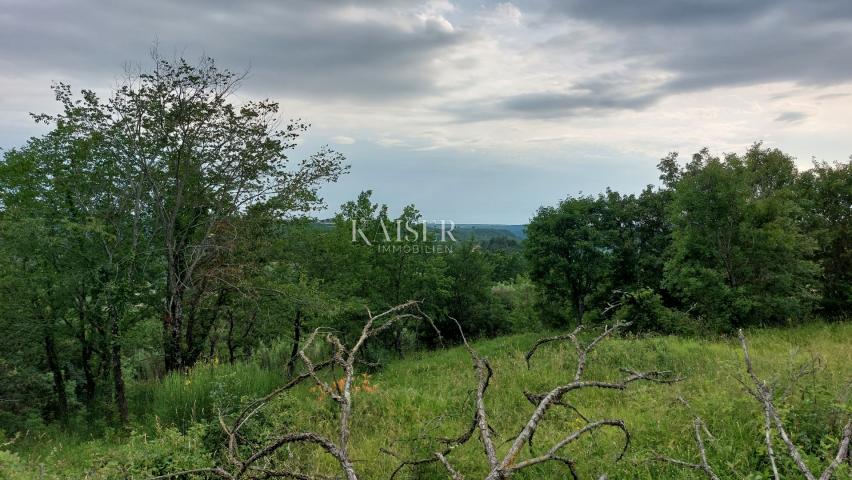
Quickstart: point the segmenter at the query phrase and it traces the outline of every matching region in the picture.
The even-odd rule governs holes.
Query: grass
[[[650,461],[655,452],[695,462],[696,453],[691,434],[691,418],[700,414],[716,439],[708,442],[710,461],[722,478],[769,478],[761,433],[762,419],[759,407],[736,380],[743,372],[741,353],[734,338],[711,340],[672,337],[612,339],[590,355],[586,378],[616,380],[619,367],[671,370],[687,378],[675,385],[634,384],[625,392],[583,391],[569,399],[590,418],[624,418],[633,438],[628,454],[619,462],[614,461],[623,439],[617,432],[603,431],[569,447],[565,454],[575,460],[582,478],[596,478],[605,471],[613,479],[701,478],[697,473]],[[368,379],[376,391],[356,393],[352,451],[363,479],[386,479],[397,461],[381,451],[390,450],[405,458],[429,455],[436,445],[430,438],[458,436],[468,425],[472,414],[471,393],[476,378],[465,350],[454,348],[419,354],[391,363]],[[852,374],[852,324],[816,324],[803,327],[747,331],[757,374],[784,387],[802,362],[819,361],[819,372],[800,380],[785,403],[783,413],[813,468],[821,471],[822,455],[836,440],[843,412],[851,412],[849,385]],[[184,376],[169,377],[158,384],[135,385],[132,395],[139,430],[144,431],[144,444],[162,441],[166,464],[176,458],[192,463],[171,450],[181,450],[186,457],[200,456],[220,441],[210,418],[218,407],[227,410],[270,389],[280,381],[281,374],[250,363],[232,365],[203,365]],[[474,347],[489,359],[495,371],[487,399],[489,414],[502,451],[533,410],[522,391],[545,391],[569,379],[575,365],[571,345],[544,346],[528,370],[522,356],[539,335],[527,334],[477,342]],[[81,439],[59,431],[54,434],[27,438],[12,447],[28,469],[44,463],[48,478],[115,478],[98,470],[126,453],[127,442],[140,442],[139,437],[115,434],[104,438]],[[305,386],[278,399],[258,418],[252,432],[260,437],[308,429],[335,436],[335,420],[330,402]],[[552,409],[537,434],[535,447],[540,451],[583,423],[571,410]],[[487,468],[479,441],[474,439],[451,453],[452,463],[470,479],[483,478]],[[334,465],[320,451],[292,449],[288,454],[293,462],[314,466],[308,472],[334,474]],[[566,478],[565,467],[543,465],[516,475],[519,479]],[[407,471],[402,478],[446,479],[439,467],[427,466]],[[192,436],[161,428],[169,423],[184,429],[197,421],[206,428],[196,445]],[[798,478],[785,459],[786,478]],[[852,478],[846,466],[834,478]],[[174,468],[168,464],[149,468],[146,472]],[[122,478],[145,478],[126,473]]]
[[[244,400],[254,398],[272,390],[284,380],[283,372],[267,369],[253,362],[229,364],[207,363],[195,365],[186,375],[170,375],[161,380],[137,384],[131,389],[131,402],[135,416],[146,424],[153,424],[155,419],[163,423],[176,426],[181,430],[185,430],[191,425],[197,422],[214,418],[219,410],[227,411]]]

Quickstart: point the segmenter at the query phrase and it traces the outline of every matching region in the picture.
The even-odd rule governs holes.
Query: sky
[[[19,146],[44,130],[32,122],[28,112],[56,112],[50,84],[61,81],[107,95],[120,79],[126,65],[147,65],[153,44],[163,55],[212,56],[220,66],[249,73],[234,101],[268,97],[280,101],[285,118],[300,118],[313,125],[293,156],[306,156],[325,144],[346,155],[352,173],[321,191],[331,211],[367,188],[394,212],[413,202],[428,220],[450,220],[460,223],[527,223],[539,206],[554,204],[569,195],[595,194],[607,188],[633,193],[658,182],[657,162],[672,150],[686,157],[706,146],[715,153],[742,152],[756,140],[785,151],[804,169],[813,161],[847,161],[852,153],[852,8],[850,0],[534,0],[513,2],[372,0],[144,1],[0,0],[0,149]]]

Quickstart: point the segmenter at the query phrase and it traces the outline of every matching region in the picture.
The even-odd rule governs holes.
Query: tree
[[[512,238],[503,235],[490,238],[486,241],[482,242],[480,246],[489,264],[493,265],[492,279],[496,282],[506,282],[515,280],[518,276],[526,273],[527,268],[524,256],[522,243]]]
[[[569,298],[577,322],[581,321],[585,312],[588,298],[604,281],[609,273],[612,260],[612,251],[602,204],[599,200],[591,197],[569,197],[556,207],[543,207],[539,209],[527,228],[528,235],[525,252],[530,266],[530,278],[541,287],[547,299],[560,306]]]
[[[810,310],[816,286],[817,265],[809,259],[815,242],[802,231],[801,213],[795,201],[793,187],[796,173],[792,158],[775,149],[767,149],[756,143],[743,155],[729,154],[722,158],[713,156],[705,149],[700,152],[681,170],[675,170],[670,157],[662,162],[663,178],[672,189],[672,202],[669,209],[669,218],[673,225],[673,239],[665,269],[665,286],[691,311],[705,320],[711,328],[727,328],[751,324],[777,324],[789,319],[803,318]]]
[[[341,155],[326,148],[291,167],[287,154],[308,125],[294,120],[279,128],[278,103],[269,100],[249,101],[236,105],[233,96],[244,76],[218,69],[212,59],[206,58],[194,66],[182,58],[170,62],[153,53],[154,67],[149,71],[129,71],[125,82],[103,103],[92,91],[84,91],[81,100],[75,100],[66,84],[55,86],[57,100],[63,105],[63,113],[56,116],[41,115],[37,118],[61,128],[71,125],[79,135],[99,139],[104,146],[103,155],[115,160],[117,181],[131,188],[126,193],[135,196],[136,211],[150,213],[144,234],[156,239],[155,250],[163,262],[162,287],[162,314],[164,359],[166,370],[185,368],[195,362],[212,324],[201,321],[205,303],[214,294],[220,261],[232,243],[231,237],[242,233],[229,227],[229,221],[250,211],[263,211],[278,217],[297,211],[307,211],[321,204],[317,191],[324,182],[334,181],[346,171]]]
[[[43,333],[48,367],[53,371],[60,406],[65,404],[60,358],[56,353],[57,338],[65,336],[78,343],[80,361],[74,362],[84,373],[85,381],[83,392],[85,403],[91,408],[97,384],[91,363],[96,352],[112,373],[115,402],[121,421],[126,424],[128,413],[121,360],[123,327],[136,313],[129,303],[141,281],[146,249],[140,224],[144,219],[132,186],[121,181],[113,157],[104,153],[104,144],[100,137],[82,133],[73,122],[60,122],[53,131],[43,137],[32,139],[24,148],[7,152],[0,174],[0,196],[4,209],[4,231],[10,248],[8,261],[22,264],[25,274],[17,284],[29,282],[32,286],[20,288],[18,298],[27,298],[38,309],[32,313],[37,324],[46,322]],[[57,95],[67,95],[67,89],[58,88]]]
[[[838,163],[815,162],[813,168],[802,173],[799,179],[797,190],[799,202],[805,214],[805,228],[818,241],[814,259],[821,265],[822,298],[821,303],[822,310],[830,315],[847,316],[852,312],[852,246],[849,241],[852,236],[852,163]]]
[[[342,260],[346,273],[338,279],[350,287],[352,294],[360,301],[382,308],[389,308],[408,299],[416,299],[422,303],[422,308],[437,318],[446,315],[449,281],[444,253],[435,253],[435,248],[438,243],[435,232],[425,231],[421,214],[414,204],[405,206],[399,216],[392,218],[387,205],[372,203],[372,191],[364,191],[355,201],[345,202],[335,220],[335,229],[340,250],[346,252],[347,259]],[[405,325],[399,324],[395,328],[392,348],[402,356],[405,337],[414,338]],[[430,334],[431,330],[425,330],[429,346],[434,345],[434,335]]]
[[[660,291],[663,281],[663,263],[664,253],[671,239],[671,229],[666,210],[670,199],[670,192],[647,186],[640,195],[623,195],[608,189],[598,200],[604,206],[606,230],[610,240],[613,257],[612,267],[609,277],[610,290],[622,291],[649,288]]]
[[[461,340],[454,323],[457,319],[467,334],[473,336],[492,336],[506,331],[508,326],[506,319],[491,292],[493,265],[489,263],[489,259],[479,246],[471,240],[464,240],[455,246],[452,253],[447,256],[447,274],[450,282],[447,302],[446,315],[450,320],[437,321],[438,326],[450,339]]]

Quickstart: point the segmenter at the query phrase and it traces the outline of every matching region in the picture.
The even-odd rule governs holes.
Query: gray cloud
[[[551,91],[519,94],[492,99],[475,100],[452,106],[445,109],[460,121],[480,121],[507,118],[530,118],[544,119],[574,117],[584,115],[599,115],[609,111],[632,110],[641,110],[655,103],[659,98],[656,93],[632,94],[616,91],[608,87],[589,89],[580,88],[567,92]],[[578,84],[574,87],[587,86],[589,84]]]
[[[554,56],[581,50],[591,57],[593,64],[622,66],[617,72],[574,82],[563,87],[543,91],[534,90],[504,97],[473,100],[447,109],[464,122],[506,118],[566,118],[581,115],[596,115],[623,110],[642,110],[669,96],[726,87],[747,86],[778,82],[822,86],[852,81],[852,63],[848,60],[852,47],[852,2],[844,0],[807,1],[803,0],[608,0],[555,0],[538,11],[550,19],[544,23],[560,32],[538,43],[542,50]],[[601,34],[592,36],[578,28],[558,29],[564,22],[579,20],[596,29]],[[658,73],[657,81],[649,81],[649,73]],[[526,9],[536,9],[536,4],[527,4]]]
[[[252,66],[249,84],[253,93],[268,95],[290,94],[309,99],[339,98],[377,100],[438,94],[439,65],[435,60],[454,50],[461,51],[477,38],[478,31],[452,28],[439,17],[423,15],[416,0],[378,0],[370,3],[353,0],[264,0],[235,4],[225,0],[198,0],[101,3],[91,0],[76,5],[60,0],[29,1],[0,0],[0,71],[20,74],[91,79],[115,78],[126,60],[140,60],[156,38],[165,54],[185,49],[188,57],[203,52],[236,69]],[[647,107],[669,95],[728,86],[750,85],[780,81],[824,85],[852,80],[852,3],[848,0],[598,0],[556,0],[548,7],[532,1],[520,8],[549,15],[551,26],[567,19],[585,21],[604,33],[590,41],[585,33],[572,28],[540,41],[539,48],[558,56],[560,51],[583,49],[595,62],[630,65],[615,77],[596,78],[543,91],[530,84],[520,94],[475,100],[445,108],[468,121],[498,117],[555,118]],[[669,78],[652,86],[639,81],[650,71],[665,71]]]
[[[755,85],[776,82],[792,82],[801,85],[830,85],[852,80],[852,63],[849,58],[852,47],[852,3],[847,0],[828,0],[817,2],[802,0],[603,0],[599,1],[555,0],[547,10],[553,18],[585,21],[603,30],[610,38],[610,48],[597,48],[598,61],[641,63],[641,68],[634,70],[637,76],[649,70],[665,71],[671,77],[656,86],[656,92],[648,98],[660,99],[668,95],[725,87]],[[541,45],[558,55],[561,49],[570,49],[562,34]],[[629,108],[634,108],[630,97],[610,100],[606,105],[624,103]]]
[[[808,114],[803,112],[790,111],[788,112],[784,112],[777,116],[775,119],[776,122],[791,123],[796,123],[802,121],[808,117]]]
[[[678,42],[681,46],[659,62],[659,66],[676,73],[676,78],[664,86],[672,92],[701,90],[725,86],[751,85],[771,82],[788,81],[801,84],[824,85],[843,82],[852,79],[852,64],[847,60],[852,49],[852,30],[844,32],[827,28],[810,28],[806,26],[768,24],[741,31],[730,31],[724,26],[713,31],[685,36]],[[732,41],[719,40],[728,36]]]
[[[91,75],[115,77],[126,60],[143,60],[146,51],[156,39],[165,54],[185,52],[187,56],[206,54],[213,56],[222,63],[238,69],[251,65],[251,87],[261,92],[290,92],[317,96],[386,98],[418,94],[435,88],[436,71],[432,60],[444,51],[463,44],[469,38],[465,33],[454,30],[438,18],[403,16],[410,2],[391,0],[358,5],[347,1],[311,1],[307,0],[242,2],[188,0],[179,2],[160,0],[106,3],[93,1],[74,4],[57,0],[43,2],[5,1],[0,19],[0,69],[7,72],[60,73],[77,77]],[[399,13],[399,18],[383,14],[382,6]]]
[[[645,0],[640,2],[631,0],[600,0],[592,2],[581,0],[558,0],[551,3],[549,10],[550,14],[565,15],[590,20],[605,24],[630,28],[647,26],[656,27],[693,27],[711,24],[741,25],[778,13],[793,13],[801,21],[820,21],[852,17],[852,3],[845,0],[822,0],[818,2],[802,0]]]

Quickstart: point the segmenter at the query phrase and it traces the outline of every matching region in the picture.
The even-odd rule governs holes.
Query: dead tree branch
[[[738,333],[739,339],[743,352],[747,372],[755,387],[752,392],[763,406],[767,429],[772,422],[780,438],[787,448],[788,453],[793,460],[798,470],[804,475],[807,480],[829,480],[838,466],[848,453],[850,438],[852,438],[852,420],[848,421],[843,430],[835,458],[823,471],[819,477],[815,476],[805,462],[784,426],[783,422],[773,403],[772,394],[766,383],[757,377],[754,371],[747,342],[741,328]],[[770,433],[766,431],[767,451],[774,466],[774,453],[771,447]]]
[[[624,445],[615,460],[621,460],[630,444],[630,435],[623,420],[615,419],[605,419],[590,421],[571,404],[562,399],[571,392],[587,388],[623,390],[631,383],[642,380],[660,383],[670,383],[681,380],[668,373],[660,371],[640,372],[623,368],[625,375],[620,381],[583,380],[589,353],[602,341],[626,324],[617,324],[606,328],[588,344],[583,345],[578,337],[583,327],[577,327],[572,333],[539,339],[526,354],[525,359],[529,365],[532,358],[541,346],[552,342],[570,340],[577,354],[577,366],[571,381],[542,394],[524,393],[526,397],[535,407],[528,420],[512,440],[508,449],[504,454],[498,456],[493,439],[493,430],[489,423],[485,400],[486,393],[493,371],[490,365],[467,341],[462,332],[462,340],[471,357],[477,378],[473,424],[467,431],[444,450],[432,454],[431,458],[402,462],[392,475],[392,479],[403,467],[420,465],[434,461],[442,463],[453,480],[464,478],[449,463],[447,457],[453,448],[466,442],[478,431],[490,470],[484,480],[504,480],[524,469],[547,462],[554,461],[566,465],[574,478],[578,478],[574,460],[559,455],[564,448],[591,433],[604,428],[614,428],[622,432],[625,438]],[[573,409],[587,422],[584,426],[566,435],[551,445],[544,453],[520,460],[523,447],[531,441],[547,411],[554,405],[563,405]]]
[[[850,454],[850,443],[852,439],[852,420],[848,420],[843,429],[836,453],[830,463],[825,468],[817,478],[805,462],[798,448],[793,441],[782,420],[774,403],[772,388],[755,373],[748,345],[742,329],[739,329],[738,336],[747,373],[753,385],[751,387],[740,381],[748,393],[760,403],[763,411],[764,425],[764,441],[774,480],[782,478],[780,474],[775,450],[773,446],[773,429],[785,446],[788,454],[798,470],[806,480],[830,480],[839,466]],[[707,462],[706,453],[700,433],[701,419],[696,417],[695,422],[696,443],[699,449],[701,460],[700,465],[657,455],[656,459],[687,468],[702,469],[711,480],[719,480]],[[801,377],[815,372],[816,366],[800,368],[799,372],[791,378],[794,383]]]
[[[225,453],[226,464],[211,468],[189,471],[156,478],[172,478],[179,475],[208,474],[229,480],[280,478],[290,478],[304,480],[317,480],[325,478],[339,478],[309,475],[276,465],[272,460],[273,455],[284,446],[296,444],[313,446],[319,448],[335,460],[345,480],[359,480],[349,451],[353,405],[352,399],[353,381],[356,376],[356,364],[362,363],[359,354],[368,340],[407,319],[424,319],[432,323],[415,301],[410,301],[375,315],[367,308],[367,319],[357,339],[351,347],[346,347],[341,339],[332,333],[317,329],[311,333],[297,353],[304,366],[304,371],[263,397],[245,406],[232,422],[226,422],[220,412],[219,423],[227,438]],[[306,381],[310,381],[336,403],[338,415],[337,436],[336,441],[315,432],[294,432],[284,434],[262,446],[254,448],[244,444],[240,431],[248,421],[274,398]],[[330,358],[317,362],[310,357],[308,351],[322,337],[331,350]],[[343,378],[337,382],[325,381],[321,375],[326,369],[340,367],[343,371]]]
[[[699,451],[700,463],[693,463],[686,461],[660,455],[655,456],[655,460],[670,463],[679,466],[703,471],[706,476],[711,480],[720,480],[708,462],[705,446],[702,435],[702,431],[706,431],[706,427],[700,417],[695,417],[693,423],[695,443]]]

